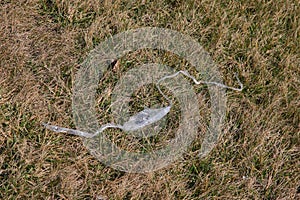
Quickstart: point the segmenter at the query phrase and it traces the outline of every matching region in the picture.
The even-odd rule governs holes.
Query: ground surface
[[[172,199],[299,199],[300,173],[300,125],[300,50],[300,26],[299,21],[300,6],[298,1],[245,1],[228,0],[224,1],[178,1],[174,0],[160,1],[111,1],[49,0],[0,0],[0,133],[0,199],[98,199]],[[91,156],[79,138],[47,131],[41,126],[41,122],[49,122],[62,126],[74,128],[71,106],[73,81],[80,64],[91,49],[111,35],[130,29],[147,26],[169,28],[191,36],[199,42],[211,55],[218,64],[227,85],[236,85],[232,71],[238,72],[246,88],[241,92],[228,91],[228,102],[226,120],[223,128],[224,134],[219,143],[207,157],[201,160],[197,157],[201,143],[196,141],[181,159],[164,169],[149,174],[132,174],[121,172],[105,166]],[[150,60],[170,64],[179,62],[174,56],[161,52],[150,51],[131,54],[119,61],[99,84],[99,121],[109,116],[109,92],[117,80],[132,64]],[[155,88],[149,86],[148,90],[141,89],[139,97],[132,107],[151,102],[144,100],[147,94],[156,94]],[[201,86],[197,89],[200,104],[208,105],[206,88]]]

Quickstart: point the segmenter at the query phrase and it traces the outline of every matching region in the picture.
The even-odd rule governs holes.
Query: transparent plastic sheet
[[[146,126],[154,123],[160,120],[168,114],[172,106],[172,101],[162,92],[160,88],[159,83],[166,79],[173,78],[177,75],[182,74],[192,79],[195,84],[211,84],[220,87],[237,91],[243,91],[243,85],[240,81],[237,75],[236,76],[238,82],[241,88],[236,88],[224,85],[220,83],[214,82],[201,81],[197,81],[195,77],[191,76],[187,71],[182,71],[182,70],[170,75],[165,76],[159,80],[156,84],[157,87],[162,96],[169,101],[169,106],[156,109],[148,108],[145,109],[130,117],[129,120],[122,125],[109,123],[101,126],[99,130],[94,133],[95,134],[82,131],[57,126],[44,123],[43,124],[46,128],[52,131],[60,133],[66,133],[83,137],[87,138],[91,138],[95,137],[106,129],[109,128],[116,128],[121,129],[125,131],[134,131],[142,128]]]

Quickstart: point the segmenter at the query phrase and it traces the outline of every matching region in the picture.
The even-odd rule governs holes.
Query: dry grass
[[[299,21],[300,5],[295,1],[245,1],[228,0],[224,1],[186,1],[172,0],[151,2],[147,0],[131,1],[88,1],[72,0],[68,1],[56,0],[1,0],[0,5],[0,107],[0,199],[97,199],[101,196],[108,199],[299,199],[300,173],[300,97],[299,93],[300,89],[300,27]],[[242,93],[227,91],[229,95],[227,121],[224,127],[225,134],[216,148],[202,161],[196,156],[201,143],[196,141],[182,159],[165,169],[147,174],[130,174],[117,171],[103,165],[93,158],[84,147],[80,138],[45,131],[39,124],[44,121],[68,127],[73,127],[71,107],[72,82],[81,62],[92,48],[109,36],[126,30],[145,26],[162,27],[173,29],[189,35],[198,40],[219,64],[227,84],[234,85],[231,70],[238,70],[246,89]],[[152,58],[169,63],[175,63],[171,58]],[[121,75],[126,66],[121,63],[118,69]],[[112,88],[114,83],[108,82],[103,88]]]

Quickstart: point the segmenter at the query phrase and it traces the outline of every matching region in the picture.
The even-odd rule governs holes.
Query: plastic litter
[[[59,126],[51,125],[46,123],[42,123],[44,127],[52,131],[60,133],[66,133],[83,137],[88,138],[92,138],[96,136],[108,128],[118,128],[125,131],[134,131],[142,128],[146,126],[154,123],[160,120],[164,117],[169,113],[172,106],[172,101],[162,92],[160,88],[159,83],[166,79],[175,77],[180,74],[182,74],[192,79],[195,84],[210,84],[229,89],[237,91],[243,91],[243,85],[236,74],[235,75],[240,86],[240,88],[236,88],[224,85],[220,83],[214,82],[202,81],[198,81],[191,75],[186,71],[179,71],[173,74],[165,76],[156,82],[156,86],[163,97],[169,102],[169,106],[154,109],[150,108],[145,108],[145,109],[130,117],[129,120],[122,125],[118,124],[109,123],[101,126],[99,130],[94,133],[90,133],[72,129],[60,127]]]

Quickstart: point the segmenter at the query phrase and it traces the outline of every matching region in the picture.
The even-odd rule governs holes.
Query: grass
[[[195,0],[181,1],[177,0],[157,1],[140,0],[136,1],[92,1],[33,0],[29,1],[4,0],[0,4],[0,133],[0,199],[98,199],[102,198],[107,199],[298,199],[300,182],[300,124],[300,56],[299,18],[300,4],[296,1],[245,1],[215,1]],[[74,127],[71,108],[72,94],[72,85],[80,64],[93,48],[110,36],[127,30],[145,26],[169,28],[191,36],[199,42],[211,55],[218,64],[227,85],[234,85],[235,81],[231,71],[238,71],[245,88],[242,92],[228,91],[228,102],[224,134],[219,143],[207,157],[201,160],[197,157],[201,144],[201,130],[198,138],[181,158],[167,168],[149,174],[131,174],[118,171],[104,165],[90,155],[80,138],[50,132],[43,129],[40,122],[48,122],[67,127]],[[187,68],[193,73],[193,69],[185,61],[167,52],[146,50],[128,54],[101,80],[97,93],[99,101],[99,121],[110,121],[110,96],[104,92],[112,90],[118,80],[128,70],[148,61],[162,63],[177,69]],[[152,101],[145,101],[146,96],[157,101],[157,91],[150,85],[138,90],[132,103],[133,112],[141,109],[140,104],[151,105]],[[207,88],[203,86],[196,86],[199,102],[203,109],[199,110],[205,121],[209,120],[207,113],[210,104]],[[168,127],[176,126],[176,119],[170,117]]]

